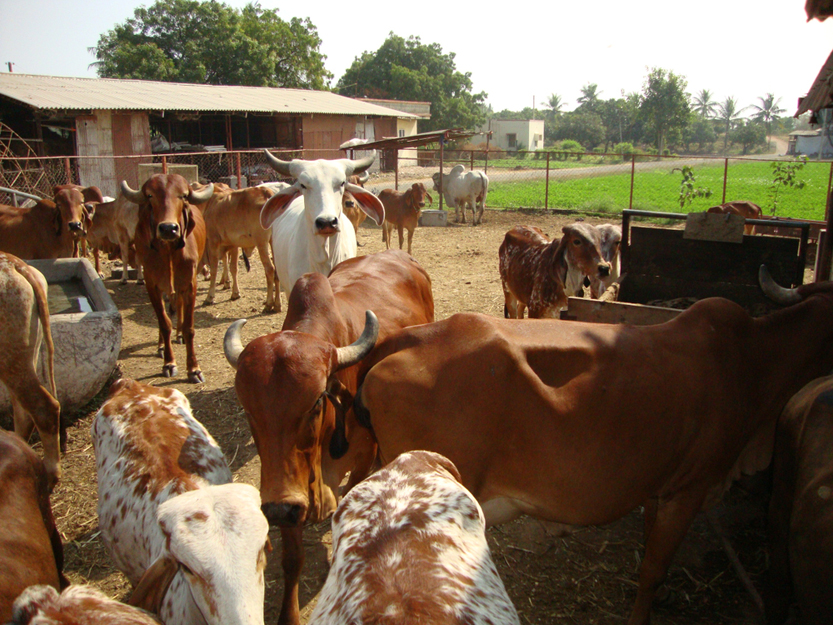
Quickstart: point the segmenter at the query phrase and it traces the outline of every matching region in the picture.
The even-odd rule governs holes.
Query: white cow
[[[156,613],[166,625],[263,625],[265,554],[269,549],[267,520],[261,512],[259,490],[247,484],[231,483],[232,477],[222,451],[204,427],[192,416],[188,400],[179,390],[154,388],[125,378],[113,384],[110,396],[98,412],[91,427],[98,474],[98,512],[102,538],[114,562],[135,587],[130,603]]]
[[[600,247],[602,258],[610,264],[610,271],[608,275],[603,277],[594,276],[589,277],[591,290],[591,298],[598,299],[614,282],[618,282],[620,278],[620,248],[622,236],[622,230],[620,225],[604,224],[595,227],[601,234],[601,245]]]
[[[483,171],[465,171],[464,165],[458,164],[447,174],[442,174],[442,192],[447,205],[455,208],[455,221],[466,223],[465,211],[468,205],[472,211],[472,226],[481,223],[488,191],[489,179]],[[440,172],[432,175],[435,191],[440,191]],[[459,217],[462,212],[462,219]]]
[[[380,226],[384,220],[384,207],[375,195],[348,180],[351,175],[362,173],[372,165],[373,157],[357,160],[344,159],[308,161],[295,159],[289,162],[279,160],[266,150],[266,155],[270,165],[281,174],[295,179],[294,184],[275,193],[261,209],[260,222],[264,229],[272,228],[272,245],[274,262],[280,286],[288,296],[298,277],[309,272],[319,272],[326,276],[339,262],[357,256],[356,230],[343,212],[342,197],[345,191],[350,192],[359,208],[370,216]]]

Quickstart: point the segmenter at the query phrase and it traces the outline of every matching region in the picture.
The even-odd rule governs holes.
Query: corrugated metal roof
[[[417,118],[418,116],[327,92],[310,90],[261,87],[225,86],[133,80],[61,77],[8,73],[0,73],[0,94],[37,109],[62,110],[93,110],[199,111],[308,114],[312,113],[379,116],[405,118]]]
[[[799,99],[799,105],[794,117],[796,117],[808,111],[816,112],[833,104],[833,51],[831,53],[821,69],[810,89],[805,97]]]

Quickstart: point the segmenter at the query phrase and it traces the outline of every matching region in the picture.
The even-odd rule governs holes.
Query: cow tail
[[[47,375],[53,397],[57,399],[56,385],[54,375],[54,345],[51,333],[51,327],[47,297],[45,292],[40,288],[40,284],[35,278],[27,266],[25,270],[21,272],[30,284],[33,290],[38,310],[39,320],[43,329],[44,339],[47,349]]]
[[[241,253],[243,258],[244,263],[247,273],[250,272],[251,266],[250,268],[250,263],[249,259],[244,250],[241,249]]]

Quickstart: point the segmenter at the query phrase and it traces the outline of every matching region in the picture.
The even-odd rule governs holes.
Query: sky
[[[488,4],[427,0],[411,3],[371,0],[349,3],[326,0],[260,0],[263,8],[278,8],[280,18],[308,17],[319,31],[326,67],[333,75],[332,86],[361,53],[378,49],[391,32],[403,37],[418,36],[424,44],[439,43],[444,53],[454,53],[458,71],[470,73],[474,92],[485,92],[493,111],[541,108],[551,94],[561,95],[564,111],[573,109],[584,85],[596,83],[602,100],[641,90],[650,68],[659,67],[685,77],[692,96],[707,88],[718,102],[733,96],[741,107],[760,104],[759,98],[773,92],[788,115],[795,112],[798,97],[805,95],[833,47],[833,20],[806,22],[803,0],[700,0],[696,2],[669,2],[665,0],[596,0],[592,2],[526,1]],[[0,70],[22,73],[62,76],[95,77],[94,56],[88,51],[104,33],[133,16],[134,9],[153,1],[119,0],[0,0],[0,22],[4,26],[0,44]],[[226,0],[226,4],[240,8],[248,0]]]

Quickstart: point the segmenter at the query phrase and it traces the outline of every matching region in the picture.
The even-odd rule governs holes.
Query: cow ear
[[[53,219],[55,227],[55,235],[60,238],[62,230],[62,216],[60,208],[56,206],[54,210],[54,215]]]
[[[98,187],[94,186],[91,186],[81,189],[82,196],[84,197],[85,202],[96,202],[103,203],[104,201],[103,195],[101,191]]]
[[[260,223],[263,229],[269,229],[274,221],[281,215],[294,199],[301,194],[300,188],[295,184],[290,186],[275,193],[263,206],[260,213]]]
[[[374,220],[377,225],[381,225],[384,221],[385,217],[385,210],[383,205],[377,196],[360,186],[348,183],[345,188],[353,195],[361,210]]]
[[[161,608],[162,602],[172,581],[178,570],[179,566],[176,560],[169,554],[163,554],[146,570],[130,597],[128,601],[129,605],[157,614]]]
[[[96,209],[98,203],[94,201],[88,201],[83,206],[84,212],[87,219],[92,220],[94,217]]]
[[[353,396],[345,386],[334,376],[328,382],[325,395],[333,405],[335,413],[335,429],[330,440],[329,451],[331,456],[335,461],[346,454],[349,448],[346,433],[346,411],[352,406],[353,400]]]

